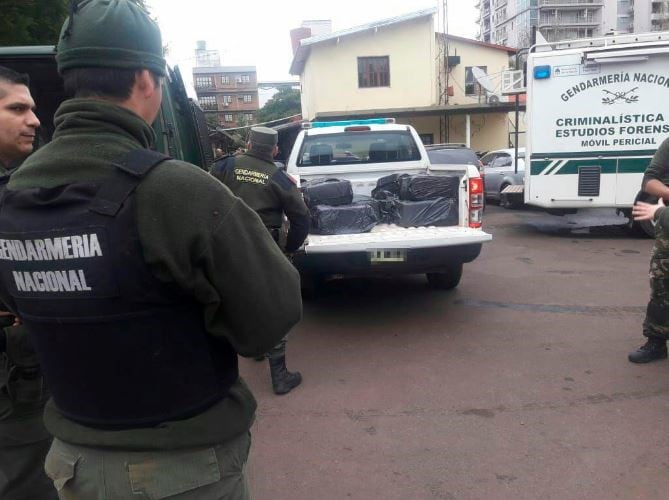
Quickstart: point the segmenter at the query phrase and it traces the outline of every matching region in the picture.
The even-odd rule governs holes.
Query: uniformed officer
[[[245,469],[256,402],[238,373],[237,354],[256,357],[278,343],[302,316],[298,273],[273,242],[256,213],[200,168],[150,151],[155,135],[150,126],[159,113],[166,70],[159,28],[133,0],[90,0],[73,3],[73,12],[62,28],[56,60],[67,92],[75,96],[56,111],[54,140],[33,154],[11,178],[0,201],[0,298],[28,327],[52,395],[44,411],[45,426],[55,437],[44,468],[63,499],[196,498],[249,498]]]
[[[246,153],[234,156],[227,156],[216,161],[210,172],[227,186],[260,216],[263,222],[275,241],[279,244],[284,213],[290,224],[285,243],[285,252],[289,254],[294,253],[303,243],[309,231],[309,211],[295,182],[274,164],[273,159],[278,152],[278,135],[275,130],[265,127],[251,127]],[[284,339],[265,355],[269,362],[273,389],[276,394],[286,394],[301,383],[302,379],[300,372],[290,373],[286,367],[286,340]]]
[[[662,200],[669,200],[669,139],[665,139],[656,152],[644,174],[643,185],[644,191],[660,200],[657,204],[651,204],[640,202],[633,207],[633,214],[636,220],[656,220],[655,233],[655,238],[649,273],[651,289],[651,294],[643,324],[643,335],[647,338],[647,342],[636,350],[628,355],[628,361],[635,363],[646,363],[667,358],[667,340],[669,340],[669,223],[667,211]]]
[[[8,326],[0,330],[0,498],[8,500],[47,499],[57,498],[56,491],[43,470],[44,460],[51,442],[51,437],[45,429],[42,419],[43,408],[46,401],[46,389],[36,356],[30,344],[27,329],[7,313],[1,312],[0,322]],[[40,123],[34,112],[35,104],[30,92],[28,76],[0,66],[0,173],[2,186],[6,183],[7,177],[32,150],[37,129]]]

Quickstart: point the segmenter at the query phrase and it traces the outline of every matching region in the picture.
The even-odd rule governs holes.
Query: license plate
[[[370,250],[369,253],[370,263],[381,263],[404,262],[406,261],[406,249],[380,249],[378,250]]]

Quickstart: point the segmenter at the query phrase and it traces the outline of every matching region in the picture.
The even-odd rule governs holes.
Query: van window
[[[421,157],[420,152],[411,134],[407,131],[361,131],[305,136],[299,155],[297,165],[302,167],[329,165],[399,162],[404,161],[419,161]]]

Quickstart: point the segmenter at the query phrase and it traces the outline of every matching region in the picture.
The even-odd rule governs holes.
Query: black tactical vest
[[[204,327],[202,307],[173,284],[164,283],[155,278],[144,260],[136,223],[135,189],[149,170],[169,157],[147,150],[135,150],[119,161],[112,176],[102,183],[74,183],[51,188],[35,188],[15,191],[4,189],[0,203],[0,268],[3,296],[10,295],[15,311],[29,329],[55,404],[66,417],[89,426],[105,428],[145,427],[198,414],[226,396],[228,389],[238,378],[237,355],[227,341],[208,335]]]

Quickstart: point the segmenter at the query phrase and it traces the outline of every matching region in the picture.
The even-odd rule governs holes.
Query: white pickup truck
[[[371,119],[339,122],[321,122],[307,123],[296,139],[287,164],[287,172],[299,183],[319,178],[334,178],[351,181],[354,195],[369,196],[380,178],[395,173],[443,175],[457,176],[459,180],[457,207],[459,216],[457,225],[442,227],[403,227],[393,224],[379,224],[366,233],[325,235],[310,234],[302,250],[295,255],[294,263],[302,274],[304,290],[313,291],[327,277],[333,275],[381,275],[425,273],[431,287],[450,290],[459,284],[464,263],[471,262],[479,255],[483,243],[491,240],[492,236],[481,229],[483,206],[483,185],[477,168],[472,165],[430,165],[426,151],[417,133],[411,126],[395,124],[393,119]]]

